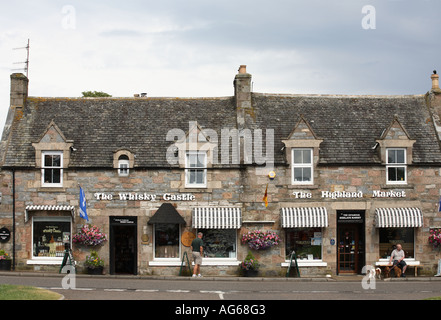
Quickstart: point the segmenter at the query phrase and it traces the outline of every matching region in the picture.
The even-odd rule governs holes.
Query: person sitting
[[[397,244],[395,249],[393,250],[391,254],[389,263],[392,264],[393,267],[397,266],[398,267],[402,270],[401,277],[405,277],[405,273],[407,266],[406,262],[404,261],[405,255],[404,251],[401,244]],[[393,260],[393,265],[392,263]]]

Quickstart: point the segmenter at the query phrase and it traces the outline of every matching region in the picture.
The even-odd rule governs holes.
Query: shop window
[[[414,258],[414,228],[379,228],[379,235],[380,239],[379,248],[380,252],[379,253],[380,258],[385,259],[389,259],[392,251],[395,249],[397,244],[401,244],[403,249],[405,253],[405,258]]]
[[[237,252],[236,242],[237,242],[237,229],[198,229],[198,232],[203,232],[203,245],[204,257],[209,258],[236,258]]]
[[[313,184],[313,158],[312,149],[304,149],[292,148],[292,184]]]
[[[180,235],[180,224],[154,224],[154,258],[180,258],[180,247],[179,243]]]
[[[322,259],[322,228],[297,228],[295,229],[286,229],[286,259],[288,260],[292,251],[296,251],[297,259],[318,260]]]
[[[387,184],[407,184],[407,176],[406,153],[406,149],[387,149],[387,163],[386,167],[387,177]]]
[[[121,176],[128,176],[129,174],[129,157],[126,155],[121,155],[118,160],[118,175]]]
[[[185,171],[185,181],[186,187],[200,187],[205,188],[207,183],[207,152],[189,152],[186,154]]]
[[[65,249],[64,243],[69,242],[70,244],[71,234],[71,218],[67,217],[33,217],[32,245],[33,249],[33,258],[48,257],[54,257],[63,258]]]
[[[42,186],[57,187],[62,186],[63,171],[62,167],[63,167],[63,152],[51,152],[42,152]]]

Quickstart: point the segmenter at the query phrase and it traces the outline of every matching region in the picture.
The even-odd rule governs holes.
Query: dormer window
[[[386,165],[387,179],[387,184],[407,184],[407,173],[406,152],[406,148],[389,148],[385,151],[387,151],[387,161]]]
[[[292,177],[293,179],[292,184],[313,184],[313,149],[311,148],[304,149],[298,148],[293,148],[292,151]]]
[[[187,187],[194,187],[205,188],[207,184],[207,152],[199,152],[195,151],[193,152],[188,152],[186,155],[186,162],[185,166],[186,178],[185,182]]]
[[[41,171],[42,175],[42,186],[47,187],[61,187],[63,182],[63,152],[59,151],[42,151],[42,167]]]
[[[121,176],[128,176],[129,174],[129,159],[127,155],[121,155],[118,159],[118,175]]]

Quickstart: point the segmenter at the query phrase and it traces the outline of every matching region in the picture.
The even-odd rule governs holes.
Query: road
[[[189,278],[169,279],[161,279],[126,277],[97,277],[79,276],[70,279],[59,275],[41,275],[11,276],[0,274],[0,284],[8,284],[29,285],[52,290],[61,294],[68,300],[190,300],[194,301],[207,300],[419,300],[430,297],[441,296],[441,281],[425,281],[421,279],[410,281],[386,281],[380,280],[375,282],[375,289],[364,289],[361,281],[313,281],[306,279],[290,279],[299,281],[286,281],[286,279],[233,279],[193,279]]]

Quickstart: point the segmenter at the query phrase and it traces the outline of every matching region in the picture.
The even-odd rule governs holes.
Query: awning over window
[[[328,217],[326,208],[322,207],[308,207],[304,208],[281,208],[281,222],[282,228],[294,228],[317,227],[328,227]]]
[[[170,203],[163,203],[156,212],[150,219],[147,224],[181,224],[185,225],[186,223],[183,217],[179,214],[174,206]]]
[[[192,218],[193,228],[210,229],[239,229],[241,226],[241,209],[232,207],[199,207],[193,209],[193,216]]]
[[[29,221],[29,216],[28,212],[31,211],[69,211],[71,214],[73,219],[75,215],[75,207],[73,206],[52,205],[51,205],[30,205],[25,207],[25,222]]]
[[[421,211],[419,208],[376,208],[376,227],[380,228],[399,227],[423,227],[423,219]]]

